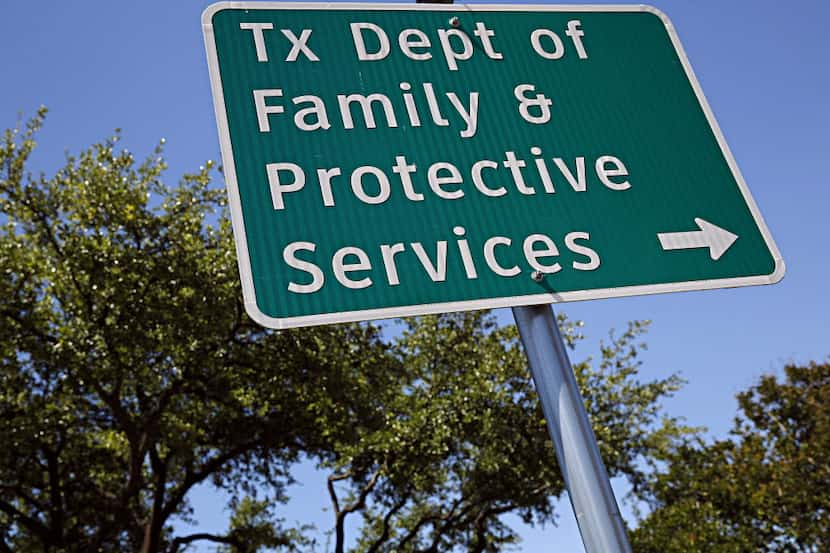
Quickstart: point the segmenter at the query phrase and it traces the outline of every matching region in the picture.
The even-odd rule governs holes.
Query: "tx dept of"
[[[239,25],[241,31],[250,31],[258,62],[267,63],[273,59],[268,52],[285,51],[284,47],[277,46],[275,42],[280,40],[289,42],[290,47],[284,59],[273,61],[295,62],[300,58],[316,63],[321,60],[310,43],[314,30],[304,28],[298,36],[292,29],[279,29],[280,33],[276,34],[274,24],[269,22],[244,22]],[[389,35],[382,27],[370,22],[353,22],[349,25],[356,54],[359,61],[378,61],[386,59],[392,51]],[[459,28],[438,28],[436,31],[442,56],[449,70],[458,71],[459,63],[472,59],[476,50],[472,40],[466,30]],[[397,45],[404,56],[413,61],[425,61],[433,59],[433,44],[428,34],[418,28],[405,28],[397,34]],[[563,58],[567,51],[567,42],[560,37],[558,32],[547,28],[537,28],[530,33],[528,40],[534,52],[544,59],[555,60]],[[482,52],[491,60],[504,60],[505,56],[494,43],[495,31],[487,28],[486,24],[480,21],[476,23],[472,34],[479,38]],[[579,58],[584,60],[589,57],[583,39],[585,32],[581,27],[581,20],[569,20],[563,33],[570,39],[573,50]],[[374,48],[367,47],[366,40],[367,36],[373,43]]]
[[[446,282],[449,255],[460,258],[464,279],[477,280],[482,266],[500,278],[515,278],[527,269],[550,275],[565,270],[594,271],[602,265],[599,254],[590,244],[590,232],[579,230],[564,233],[555,240],[544,233],[532,233],[516,241],[507,236],[492,236],[472,241],[481,247],[471,247],[464,226],[453,225],[454,248],[447,239],[427,245],[420,242],[379,244],[372,260],[365,249],[347,244],[333,252],[330,260],[318,260],[316,243],[304,240],[287,243],[282,252],[283,261],[296,272],[286,288],[296,294],[309,294],[323,289],[329,273],[344,288],[358,290],[374,286],[375,267],[382,266],[385,286],[401,286],[398,264],[399,256],[414,256],[431,282]],[[575,194],[588,191],[589,181],[615,193],[631,189],[628,170],[620,158],[609,154],[596,156],[586,163],[585,156],[545,158],[539,146],[529,147],[533,169],[527,169],[528,162],[513,151],[505,151],[499,160],[479,159],[466,168],[467,179],[455,164],[442,160],[430,164],[421,183],[412,181],[419,168],[401,153],[387,169],[365,164],[352,170],[347,178],[353,196],[367,205],[381,205],[391,198],[394,191],[387,171],[397,175],[396,186],[408,201],[423,202],[428,191],[441,200],[457,200],[465,197],[465,180],[470,181],[477,192],[493,199],[509,194],[504,177],[519,195],[555,194],[559,181]],[[453,92],[437,95],[431,82],[421,83],[417,96],[412,84],[403,81],[398,84],[404,113],[396,112],[388,95],[380,93],[335,95],[342,128],[348,130],[356,128],[353,108],[357,105],[365,129],[377,128],[376,112],[382,113],[387,128],[397,128],[405,119],[412,128],[428,122],[440,127],[450,126],[450,118],[461,121],[460,138],[471,138],[478,131],[479,93],[472,91],[466,99]],[[272,125],[286,116],[286,105],[293,111],[293,125],[302,132],[327,131],[333,126],[324,99],[312,94],[297,95],[284,105],[278,100],[284,96],[283,88],[253,89],[253,101],[260,133],[271,133]],[[285,210],[292,194],[307,192],[306,183],[314,177],[317,191],[324,207],[336,207],[337,181],[344,178],[342,167],[315,168],[309,177],[299,164],[283,161],[265,165],[274,211]],[[361,62],[377,62],[388,58],[392,48],[388,34],[376,24],[356,21],[350,25],[356,56]],[[460,63],[471,59],[476,51],[466,31],[457,29],[436,29],[441,53],[449,71],[459,71]],[[552,101],[536,91],[534,85],[525,83],[514,87],[519,115],[531,124],[548,123]],[[402,30],[396,38],[400,51],[412,61],[425,61],[433,58],[433,45],[427,33],[412,28]],[[566,44],[553,29],[535,29],[529,36],[529,44],[542,59],[557,60],[567,55]],[[301,56],[314,63],[321,60],[310,44],[312,29],[303,29],[298,36],[291,29],[278,29],[291,46],[283,62],[295,62]],[[275,29],[273,23],[242,23],[239,28],[251,33],[259,63],[271,62],[269,43]],[[472,33],[480,39],[482,52],[491,60],[503,60],[505,56],[494,43],[495,32],[478,21]],[[572,50],[580,60],[588,59],[580,20],[568,20],[564,34],[571,39]],[[419,110],[416,99],[426,102],[428,110]]]

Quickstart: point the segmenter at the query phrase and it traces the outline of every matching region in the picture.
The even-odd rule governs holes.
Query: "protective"
[[[342,186],[343,172],[341,167],[317,168],[314,175],[323,206],[334,207],[338,197],[348,190],[361,202],[371,205],[383,204],[401,193],[408,201],[423,202],[428,194],[443,200],[459,200],[469,191],[496,198],[512,193],[534,195],[539,191],[546,194],[557,194],[557,187],[576,193],[586,193],[592,181],[611,191],[625,191],[632,188],[627,167],[618,156],[605,154],[597,156],[589,166],[584,155],[568,160],[559,157],[545,158],[541,149],[535,146],[529,149],[534,158],[531,167],[513,151],[504,151],[502,160],[481,159],[464,169],[464,175],[457,165],[446,161],[437,161],[427,166],[425,178],[416,164],[410,162],[404,154],[396,156],[390,172],[395,175],[395,190],[386,169],[369,165],[360,166],[351,171],[348,180],[350,187]],[[305,170],[297,164],[289,162],[267,163],[266,169],[274,211],[286,209],[286,196],[304,191],[308,179]]]

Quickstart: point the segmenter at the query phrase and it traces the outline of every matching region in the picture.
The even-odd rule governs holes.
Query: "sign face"
[[[306,4],[224,2],[209,7],[203,14],[204,33],[246,307],[257,323],[277,328],[452,311],[770,283],[783,278],[784,264],[734,161],[668,19],[652,7],[626,6]]]

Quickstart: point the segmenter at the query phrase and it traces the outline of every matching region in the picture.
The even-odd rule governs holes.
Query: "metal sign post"
[[[582,400],[563,340],[550,305],[535,305],[512,308],[547,423],[585,548],[587,553],[631,553],[631,548],[628,542],[624,525]]]

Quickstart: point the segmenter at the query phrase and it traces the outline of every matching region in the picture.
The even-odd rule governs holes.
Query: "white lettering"
[[[575,159],[577,174],[575,178],[565,162],[560,158],[554,158],[554,162],[561,173],[566,179],[575,192],[584,192],[586,189],[585,164],[584,157],[578,157]]]
[[[356,101],[361,108],[366,128],[376,128],[374,113],[372,104],[377,102],[382,106],[387,122],[388,127],[393,128],[397,127],[397,123],[393,107],[389,99],[386,95],[378,93],[374,93],[367,96],[361,94],[341,95],[337,95],[340,110],[343,123],[345,129],[354,129],[354,123],[351,112],[351,104]]]
[[[558,35],[554,32],[548,29],[541,28],[533,31],[530,38],[533,47],[537,54],[546,59],[560,59],[565,53],[564,44]],[[552,42],[554,47],[553,51],[549,51],[544,48],[541,43],[541,37],[548,37]]]
[[[613,190],[626,190],[632,186],[627,179],[622,182],[614,182],[608,177],[621,176],[628,176],[628,171],[624,164],[615,156],[606,155],[598,158],[595,163],[595,170],[600,181],[607,187]],[[611,164],[613,168],[606,167],[607,164]]]
[[[292,98],[292,102],[297,105],[303,102],[307,102],[312,104],[311,106],[302,108],[297,111],[294,116],[295,125],[300,129],[306,131],[313,131],[319,129],[327,130],[331,127],[324,104],[321,98],[313,95],[303,95]],[[317,119],[313,123],[309,123],[306,118],[312,115]]]
[[[400,155],[395,157],[396,163],[391,170],[400,176],[401,183],[406,197],[412,201],[424,201],[424,194],[415,191],[410,175],[416,171],[416,165],[412,164],[412,165],[407,164],[405,156]]]
[[[351,186],[354,193],[358,198],[365,203],[372,205],[376,205],[384,202],[390,197],[390,184],[388,179],[384,172],[378,168],[373,166],[362,166],[355,169],[351,176]],[[363,175],[368,173],[374,175],[378,183],[379,190],[377,196],[371,196],[366,193],[363,184]]]
[[[567,248],[574,253],[583,255],[589,258],[588,263],[573,261],[572,266],[578,270],[589,271],[597,269],[600,265],[600,259],[596,251],[588,247],[576,243],[576,240],[590,240],[590,235],[586,232],[571,232],[566,235],[565,242]]]
[[[286,246],[283,252],[283,258],[287,265],[291,267],[305,272],[311,275],[312,281],[307,284],[298,284],[292,281],[288,285],[288,291],[295,293],[307,294],[315,292],[322,288],[325,279],[323,273],[319,267],[315,264],[298,259],[295,254],[298,250],[302,250],[314,252],[316,249],[316,244],[309,242],[294,242]]]
[[[435,194],[444,199],[452,200],[460,198],[464,196],[464,191],[460,188],[453,191],[444,190],[442,187],[448,184],[458,184],[462,183],[462,177],[458,169],[453,164],[446,162],[439,162],[431,165],[428,170],[428,182]],[[439,176],[439,171],[443,171],[451,173],[447,176]]]
[[[416,29],[404,29],[399,35],[398,39],[400,48],[404,54],[411,59],[419,61],[427,60],[432,58],[432,54],[428,51],[419,53],[413,52],[412,48],[429,48],[431,44],[429,39],[423,31]],[[412,36],[417,37],[417,41],[409,40]]]
[[[492,271],[496,274],[503,277],[512,277],[518,275],[521,271],[517,265],[507,268],[500,265],[495,256],[495,247],[498,245],[510,246],[512,242],[510,238],[500,236],[496,236],[488,239],[484,244],[484,254],[486,262]]]
[[[268,57],[264,37],[263,30],[273,30],[273,23],[240,23],[240,30],[251,30],[252,32],[258,62],[268,62]]]
[[[446,278],[447,248],[447,241],[438,241],[436,244],[436,263],[433,264],[421,243],[417,242],[411,244],[412,248],[422,265],[433,282],[444,282]]]
[[[371,286],[372,282],[371,278],[367,276],[359,280],[354,280],[348,277],[348,273],[352,272],[369,270],[372,268],[368,257],[364,250],[357,247],[343,247],[336,251],[332,259],[332,270],[337,280],[344,286],[351,289],[361,289]],[[357,257],[358,261],[354,263],[345,263],[346,256],[353,256]]]
[[[471,253],[467,239],[462,239],[457,241],[458,248],[461,256],[466,275],[468,279],[477,279],[477,272]],[[454,234],[459,237],[463,237],[467,230],[461,226],[457,226],[452,229]]]
[[[390,286],[395,286],[400,284],[395,259],[396,254],[404,251],[405,247],[403,243],[396,243],[391,245],[383,244],[380,246],[382,258],[383,260],[387,276],[387,280]]]
[[[320,60],[308,46],[307,42],[311,35],[312,30],[308,29],[303,29],[299,38],[291,31],[287,29],[281,29],[282,34],[291,42],[292,46],[285,60],[287,62],[295,62],[301,52],[307,59],[314,62]]]
[[[282,89],[263,89],[259,90],[253,90],[255,108],[260,132],[270,132],[270,122],[268,116],[270,114],[284,113],[284,107],[275,105],[266,105],[265,99],[269,97],[282,97],[283,94]]]
[[[318,180],[323,200],[324,206],[331,207],[335,205],[333,194],[331,188],[331,179],[332,177],[341,175],[341,169],[338,167],[327,169],[317,169]]]
[[[423,87],[434,123],[439,126],[448,126],[449,122],[442,116],[433,87],[432,83],[423,83]]]
[[[492,170],[498,169],[499,165],[495,162],[490,160],[482,160],[477,162],[472,166],[471,171],[472,179],[475,186],[478,190],[487,196],[492,197],[499,197],[504,195],[508,192],[504,187],[490,188],[484,183],[481,174],[484,168],[494,169]]]
[[[576,20],[570,20],[567,25],[567,29],[564,33],[571,38],[577,51],[578,57],[581,59],[587,59],[588,55],[582,42],[581,37],[585,34],[583,30],[579,29],[582,21]]]
[[[521,170],[522,168],[526,167],[526,162],[517,158],[514,151],[507,151],[505,154],[506,158],[503,164],[505,167],[510,169],[514,182],[519,192],[526,195],[531,195],[535,194],[535,189],[526,185]]]
[[[474,35],[481,39],[483,49],[489,58],[499,60],[503,59],[503,55],[495,50],[490,40],[490,38],[495,36],[495,31],[486,28],[486,25],[482,22],[477,22],[475,28]]]
[[[458,61],[464,61],[470,59],[474,52],[472,43],[469,37],[465,32],[458,29],[438,29],[439,41],[443,50],[445,59],[449,69],[452,71],[458,71]],[[453,37],[458,38],[462,47],[461,52],[457,51],[453,48],[451,38]]]
[[[475,92],[470,93],[469,98],[469,109],[465,108],[460,99],[454,92],[450,92],[446,95],[466,124],[466,129],[460,132],[460,136],[464,138],[468,138],[475,135],[477,128],[477,121],[479,93]]]
[[[388,37],[384,31],[378,26],[372,23],[364,22],[358,23],[351,23],[350,26],[356,51],[360,61],[374,61],[384,59],[390,52],[390,45]],[[362,32],[368,30],[374,33],[378,41],[379,45],[378,50],[372,53],[367,52]]]
[[[281,210],[285,208],[283,198],[283,193],[288,192],[296,192],[302,189],[305,184],[305,175],[302,169],[298,165],[291,163],[269,163],[266,167],[272,200],[274,210]],[[282,184],[280,177],[280,171],[290,171],[293,175],[293,181],[289,184]]]
[[[559,255],[558,249],[551,238],[543,234],[531,234],[524,240],[523,247],[524,254],[528,262],[532,268],[543,273],[552,274],[560,271],[562,268],[558,262],[551,265],[545,265],[539,262],[539,258],[550,257],[554,257]],[[536,244],[542,244],[545,249],[538,250],[533,246]]]

